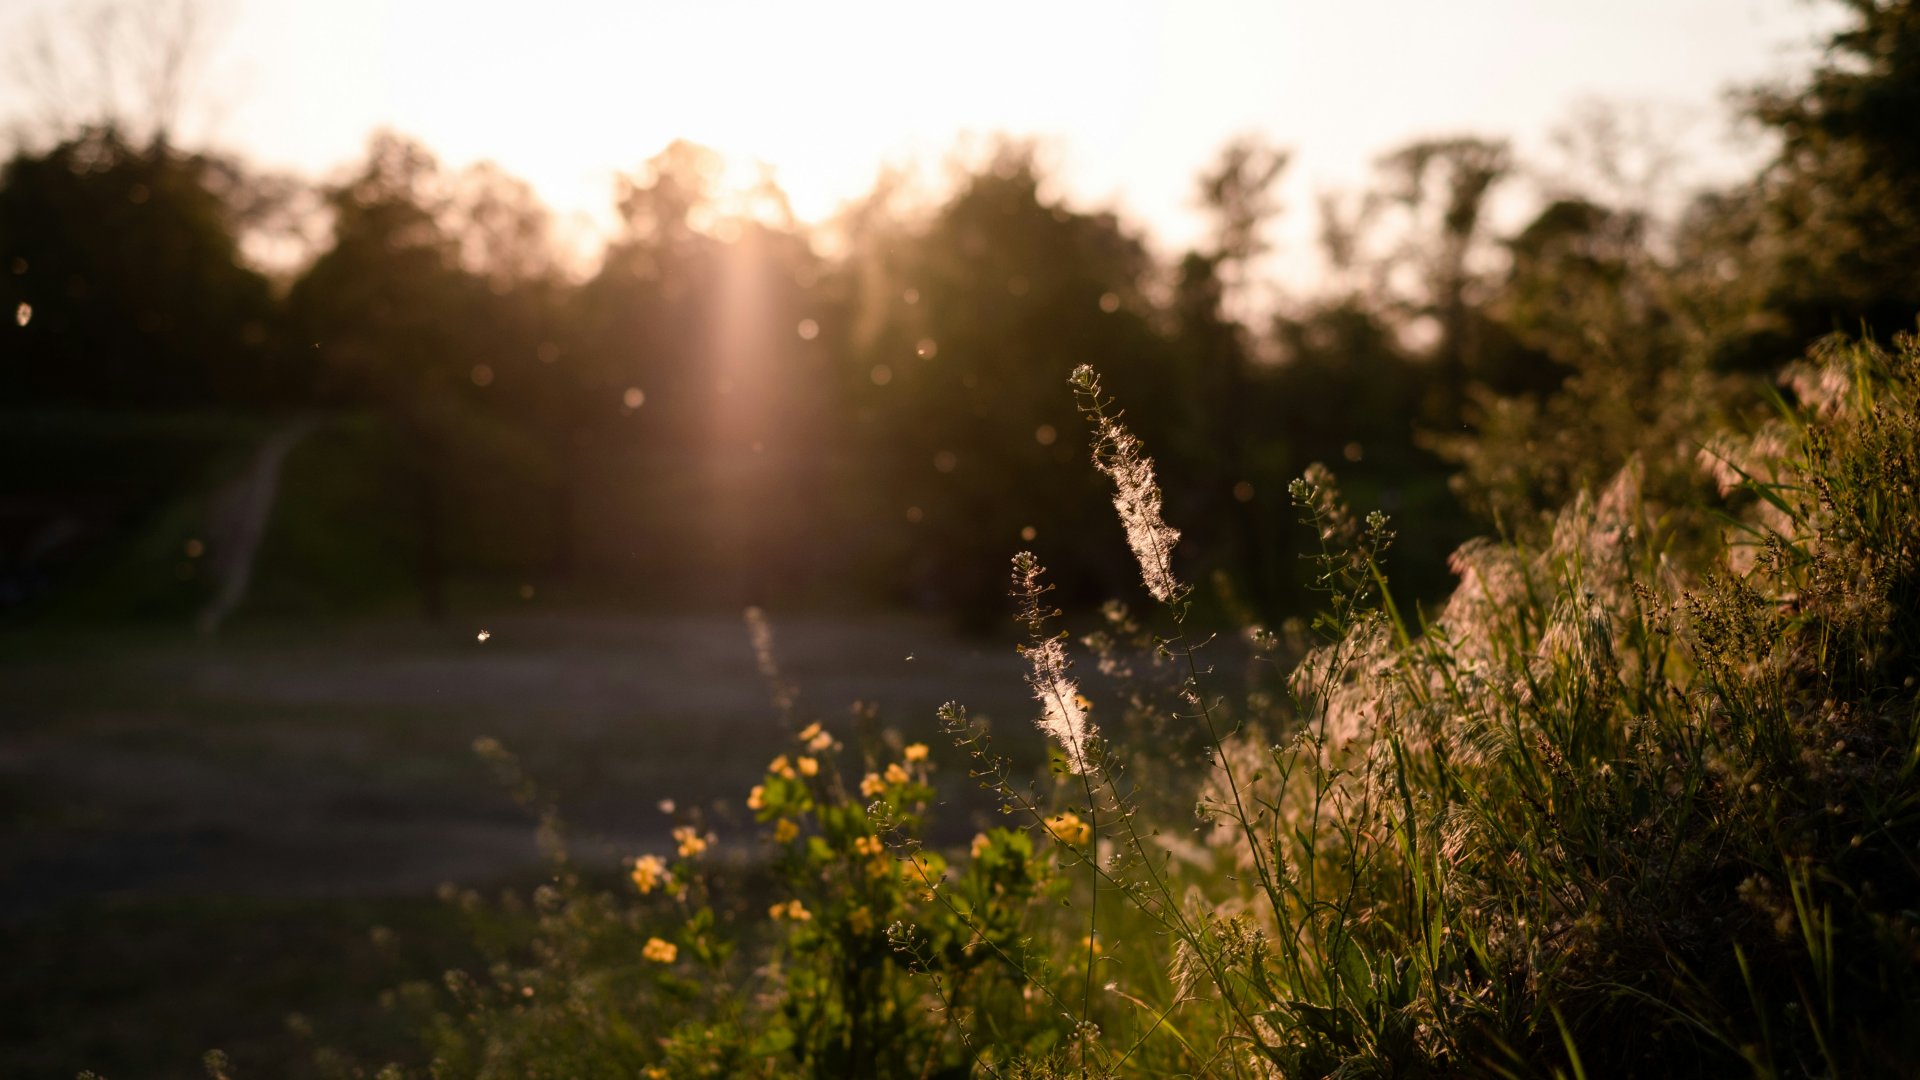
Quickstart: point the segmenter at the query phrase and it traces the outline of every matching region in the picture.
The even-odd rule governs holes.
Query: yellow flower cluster
[[[709,847],[709,840],[699,834],[696,828],[689,826],[684,826],[673,829],[673,837],[677,843],[678,854],[685,858],[695,858],[703,854]]]
[[[786,818],[781,818],[776,823],[774,831],[774,838],[777,843],[785,844],[791,842],[799,835],[799,829],[796,823]]]
[[[767,767],[767,772],[788,779],[796,778],[796,771],[785,754],[776,757]]]
[[[796,763],[800,774],[807,777],[815,777],[819,771],[819,762],[812,756],[802,756],[797,759]]]
[[[632,873],[632,879],[639,892],[643,895],[649,894],[659,886],[666,873],[666,865],[662,859],[653,855],[645,855],[636,859]]]
[[[876,836],[864,836],[855,839],[853,847],[855,852],[860,855],[874,857],[880,856],[884,850],[884,846],[881,840]]]
[[[773,919],[778,920],[785,919],[798,922],[808,921],[812,919],[812,915],[802,904],[799,900],[795,899],[784,903],[775,903],[769,910],[769,916]]]
[[[758,811],[764,807],[765,785],[754,785],[747,798],[746,805],[749,810]]]
[[[644,958],[655,963],[666,964],[673,964],[677,958],[678,949],[676,945],[657,937],[651,937],[644,945],[642,952]]]
[[[882,795],[889,786],[904,785],[912,780],[912,774],[899,762],[887,764],[883,772],[868,772],[861,781],[858,789],[864,797],[873,798]],[[926,749],[924,744],[915,744],[905,749],[908,761],[924,760]]]
[[[820,723],[816,722],[809,725],[798,734],[798,739],[807,746],[809,750],[815,753],[822,753],[832,748],[834,744],[833,736],[824,730]]]
[[[1045,827],[1056,840],[1072,846],[1083,846],[1089,842],[1092,836],[1092,829],[1073,812],[1063,812],[1046,820]]]
[[[929,747],[923,743],[914,743],[905,747],[903,753],[905,761],[909,763],[917,763],[927,761],[930,752]]]

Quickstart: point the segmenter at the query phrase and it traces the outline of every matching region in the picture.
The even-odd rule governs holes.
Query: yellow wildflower
[[[990,838],[984,833],[979,833],[972,839],[970,851],[972,857],[977,859],[983,855],[991,846]]]
[[[856,934],[863,935],[870,933],[874,924],[874,918],[870,909],[863,905],[850,911],[847,918],[848,927]]]
[[[906,746],[903,753],[905,761],[909,763],[916,763],[926,761],[930,752],[929,747],[923,743],[914,743]]]
[[[766,768],[769,773],[788,779],[794,779],[796,774],[786,755],[782,754],[776,757]]]
[[[657,937],[651,937],[644,946],[642,954],[645,959],[659,964],[671,964],[675,962],[678,950],[676,945]]]
[[[810,921],[812,916],[798,899],[782,903],[775,903],[769,910],[769,916],[773,919],[778,920],[785,919],[793,921]]]
[[[673,829],[673,836],[677,843],[679,855],[685,858],[695,858],[704,853],[709,845],[708,839],[700,836],[696,828],[684,826]]]
[[[632,879],[639,892],[644,895],[649,893],[658,887],[667,870],[663,860],[653,855],[645,855],[636,859],[632,873]]]
[[[876,773],[869,772],[862,780],[860,784],[860,791],[863,796],[870,798],[877,797],[885,791],[886,785]]]
[[[1083,846],[1091,839],[1092,829],[1073,812],[1063,812],[1046,820],[1045,826],[1050,834],[1060,842],[1074,846]]]
[[[789,843],[799,835],[799,827],[792,821],[782,817],[775,825],[774,834],[775,841],[782,844]]]
[[[810,750],[817,753],[826,751],[834,745],[834,739],[830,733],[821,731],[810,739],[806,744]]]
[[[764,807],[765,785],[754,785],[746,801],[747,809],[758,811]]]
[[[819,771],[818,761],[814,758],[809,756],[802,756],[797,759],[798,772],[803,776],[812,777],[817,775]]]
[[[911,779],[910,775],[904,767],[898,763],[890,763],[884,774],[885,781],[889,784],[905,784]]]
[[[815,738],[822,733],[823,729],[822,724],[818,722],[813,722],[799,732],[797,736],[798,740],[804,743],[809,741]]]
[[[880,856],[883,852],[884,846],[881,840],[876,836],[864,836],[855,839],[853,846],[856,853],[863,856]]]
[[[888,877],[893,869],[891,860],[881,857],[876,857],[868,863],[868,876],[876,880]]]

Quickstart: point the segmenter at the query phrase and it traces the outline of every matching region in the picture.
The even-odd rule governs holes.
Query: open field
[[[282,1025],[287,1012],[312,1012],[325,1038],[334,1019],[379,1046],[379,1029],[365,1027],[377,990],[460,956],[460,940],[431,894],[442,881],[483,887],[538,879],[540,859],[531,822],[469,749],[477,736],[498,737],[561,802],[583,862],[602,865],[667,842],[661,798],[687,805],[739,799],[765,763],[780,725],[737,615],[519,615],[430,626],[405,621],[239,626],[216,639],[127,630],[14,637],[0,651],[0,934],[8,957],[0,1018],[0,1075],[66,1077],[87,1066],[117,1077],[197,1075],[199,1052],[220,1045],[255,1075],[282,1075],[300,1044]],[[881,721],[917,738],[932,735],[937,704],[958,697],[978,711],[1025,720],[1025,690],[1010,646],[956,639],[937,623],[896,616],[773,613],[777,650],[807,709],[848,733],[847,708],[856,698],[879,705]],[[373,925],[393,926],[397,944],[382,951],[368,941]]]

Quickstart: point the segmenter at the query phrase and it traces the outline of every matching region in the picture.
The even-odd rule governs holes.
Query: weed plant
[[[1151,462],[1088,367],[1071,379],[1152,606],[1109,605],[1103,628],[1076,641],[1056,631],[1043,567],[1027,553],[1012,559],[1012,585],[1049,769],[1029,777],[995,747],[996,735],[955,703],[941,710],[955,756],[876,731],[852,743],[801,715],[758,614],[749,620],[788,735],[747,799],[759,836],[721,836],[697,811],[681,811],[673,850],[638,855],[622,890],[593,886],[572,870],[548,812],[556,884],[505,907],[459,898],[498,962],[394,997],[425,1017],[424,1073],[436,1077],[940,1077],[1896,1076],[1920,1074],[1920,799],[1915,650],[1920,634],[1920,345],[1903,338],[1889,348],[1829,340],[1791,372],[1773,418],[1740,436],[1702,432],[1698,463],[1720,486],[1717,501],[1663,505],[1643,493],[1637,462],[1561,511],[1544,540],[1480,539],[1453,556],[1459,587],[1435,614],[1402,610],[1387,585],[1388,520],[1349,511],[1325,469],[1309,469],[1291,496],[1316,537],[1321,613],[1308,625],[1236,628],[1236,645],[1195,627]],[[956,851],[926,841],[938,758],[990,789],[1005,820]],[[1091,660],[1117,689],[1098,705],[1080,692],[1074,659]],[[496,746],[484,748],[533,806],[541,799]]]

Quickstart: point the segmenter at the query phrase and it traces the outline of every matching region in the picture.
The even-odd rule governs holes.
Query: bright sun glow
[[[1474,0],[1442,5],[1406,0],[1366,5],[1208,0],[1181,3],[986,0],[966,5],[854,2],[547,0],[537,5],[445,0],[214,0],[221,46],[206,75],[199,129],[269,164],[323,175],[357,156],[370,129],[384,124],[421,139],[453,166],[490,158],[528,181],[579,230],[609,225],[613,173],[633,170],[675,138],[693,139],[727,155],[734,185],[757,180],[753,162],[768,162],[800,219],[818,221],[869,189],[883,168],[917,164],[931,183],[958,140],[1002,131],[1041,137],[1065,191],[1124,210],[1172,246],[1194,241],[1204,227],[1194,204],[1193,174],[1233,135],[1255,130],[1297,150],[1284,195],[1290,207],[1308,207],[1318,190],[1364,183],[1372,156],[1413,135],[1466,130],[1512,134],[1537,146],[1579,101],[1599,98],[1675,106],[1697,118],[1690,145],[1706,165],[1727,151],[1716,143],[1723,88],[1791,70],[1835,13],[1788,0],[1627,0],[1611,5]],[[55,0],[22,0],[0,27],[22,11],[53,8]],[[1307,214],[1292,214],[1284,227],[1309,229]]]

